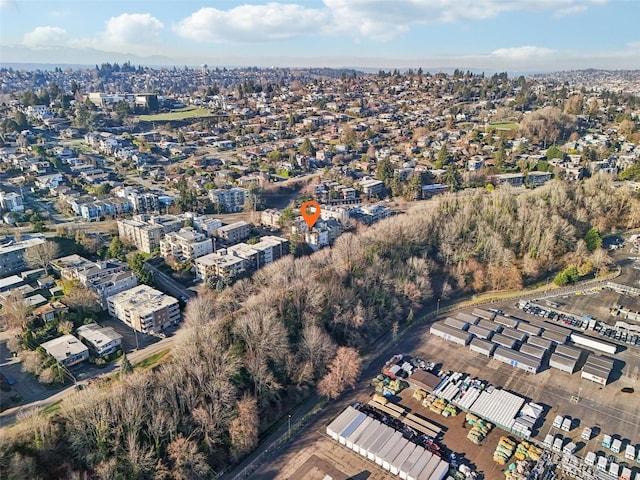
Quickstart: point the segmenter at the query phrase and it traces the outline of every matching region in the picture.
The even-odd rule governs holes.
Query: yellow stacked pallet
[[[421,402],[425,399],[427,395],[426,392],[420,389],[416,389],[413,394],[412,397],[416,400],[420,402]]]

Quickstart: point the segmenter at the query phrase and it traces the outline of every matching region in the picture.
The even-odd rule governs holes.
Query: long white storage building
[[[549,366],[556,369],[563,371],[567,373],[572,374],[576,371],[577,359],[573,358],[570,358],[558,353],[553,353],[550,357],[549,362]]]
[[[384,469],[407,480],[442,480],[446,478],[449,470],[449,464],[437,456],[427,451],[421,446],[411,442],[403,437],[402,433],[363,413],[354,408],[349,406],[326,427],[327,434],[344,445],[375,463]]]
[[[467,332],[473,335],[477,338],[484,339],[490,339],[491,337],[494,333],[494,331],[475,325],[470,325],[467,331]]]
[[[541,364],[540,359],[503,346],[498,346],[494,352],[493,357],[496,359],[515,367],[517,367],[531,373],[536,373],[540,370]]]
[[[471,340],[469,345],[471,350],[482,354],[486,356],[491,356],[496,348],[496,344],[489,341],[479,338],[475,338]]]
[[[613,355],[617,350],[617,346],[608,342],[603,341],[589,336],[583,335],[576,333],[571,333],[571,339],[575,344],[580,345],[597,350]]]
[[[439,324],[435,324],[430,327],[430,333],[437,336],[460,345],[466,346],[472,338],[470,334],[459,329],[454,328],[450,326],[441,323]]]
[[[582,378],[598,383],[602,385],[606,385],[614,366],[614,361],[611,359],[590,354],[582,370],[581,377]]]

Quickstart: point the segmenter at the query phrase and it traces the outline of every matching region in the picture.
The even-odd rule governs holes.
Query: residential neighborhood
[[[617,228],[605,214],[596,222],[590,216],[598,207],[578,188],[589,182],[590,193],[610,187],[609,199],[624,194],[635,200],[640,183],[640,84],[621,73],[582,72],[574,84],[559,74],[509,77],[506,73],[436,72],[408,69],[369,73],[350,69],[158,68],[103,63],[95,68],[35,71],[0,68],[0,314],[12,360],[30,380],[56,388],[72,384],[76,391],[112,373],[155,368],[171,356],[171,347],[185,330],[198,348],[204,344],[213,366],[225,368],[224,381],[278,406],[280,391],[302,398],[319,382],[336,352],[367,345],[412,324],[414,315],[440,313],[440,300],[452,302],[457,296],[521,289],[526,285],[565,284],[613,272],[600,232]],[[516,233],[510,229],[518,207],[538,192],[535,216]],[[630,227],[638,216],[630,200],[616,203]],[[317,220],[306,222],[305,202],[318,202]],[[25,400],[15,394],[2,402],[2,410],[19,407]],[[134,367],[128,359],[147,350],[150,361]],[[224,340],[234,345],[218,358],[217,344]],[[293,344],[303,344],[301,357],[287,353]],[[318,295],[307,284],[324,285]],[[572,201],[589,205],[571,210]],[[532,225],[539,229],[533,234],[523,232]],[[260,298],[262,283],[271,287]]]

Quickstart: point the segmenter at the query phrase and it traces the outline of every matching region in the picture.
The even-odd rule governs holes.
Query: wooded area
[[[125,372],[102,387],[89,387],[63,403],[60,412],[50,419],[34,414],[0,436],[0,469],[7,478],[85,478],[85,472],[102,479],[135,478],[206,478],[236,461],[256,446],[259,434],[300,396],[317,385],[321,392],[335,398],[360,372],[356,352],[396,325],[418,319],[421,308],[432,309],[437,300],[475,291],[523,287],[571,266],[582,267],[589,263],[595,271],[607,264],[606,251],[588,249],[584,238],[593,226],[603,235],[615,228],[640,227],[640,200],[635,194],[598,175],[581,183],[566,183],[556,180],[536,190],[482,189],[449,194],[413,206],[409,212],[339,237],[334,246],[303,258],[286,257],[220,292],[204,294],[190,301],[170,360],[154,370]]]

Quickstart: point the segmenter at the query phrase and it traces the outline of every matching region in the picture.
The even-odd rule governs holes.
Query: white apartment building
[[[141,285],[132,289],[121,292],[108,298],[108,307],[109,313],[137,331],[144,333],[157,333],[180,321],[180,312],[178,300],[146,285]]]
[[[190,227],[181,229],[177,232],[168,232],[160,242],[160,249],[161,255],[165,258],[171,255],[181,261],[190,260],[206,255],[213,252],[213,247],[212,240],[202,233],[199,233]]]
[[[222,227],[224,225],[220,220],[204,216],[194,216],[192,220],[193,225],[197,231],[205,234],[210,237],[214,236],[218,228]]]
[[[24,206],[22,196],[14,192],[8,192],[0,191],[0,208],[7,211],[12,212],[20,212],[24,211]]]
[[[41,344],[45,351],[52,356],[61,364],[67,367],[81,362],[89,358],[89,352],[87,347],[78,339],[72,335],[64,335],[62,336]]]
[[[206,280],[212,278],[218,278],[233,279],[245,271],[246,260],[242,258],[229,253],[225,249],[221,249],[216,252],[206,255],[195,260],[196,278],[200,280]]]
[[[103,309],[108,309],[107,299],[111,296],[123,291],[128,290],[138,285],[138,281],[134,272],[130,269],[126,263],[116,259],[104,260],[106,261],[92,262],[76,254],[56,259],[53,263],[54,268],[57,269],[62,279],[69,280],[77,279],[86,287],[92,289],[98,296]]]
[[[248,238],[250,234],[251,225],[245,221],[239,221],[231,224],[225,225],[217,229],[216,236],[226,241],[227,243],[232,244],[237,243]]]
[[[215,204],[219,204],[223,206],[226,213],[233,213],[242,211],[246,198],[247,190],[242,188],[235,187],[228,189],[218,189],[209,191],[209,199]]]
[[[77,334],[93,354],[100,358],[115,352],[121,347],[123,337],[111,327],[102,327],[95,323],[80,326],[77,330]]]
[[[186,217],[169,215],[137,215],[130,219],[126,219],[118,220],[118,232],[121,240],[135,245],[138,249],[144,252],[149,253],[160,247],[160,242],[164,234],[180,230],[183,227]]]

